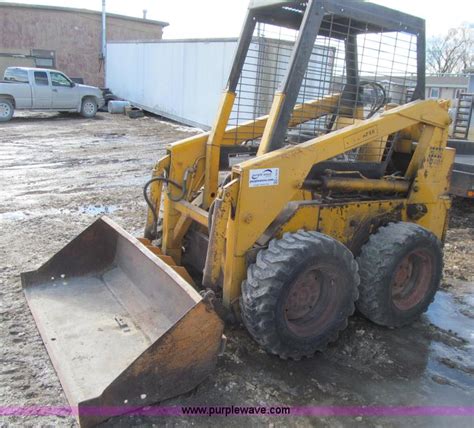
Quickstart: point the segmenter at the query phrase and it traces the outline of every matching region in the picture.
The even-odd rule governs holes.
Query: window
[[[430,88],[430,93],[429,98],[440,98],[440,89],[438,88]]]
[[[34,72],[35,84],[38,86],[47,86],[49,85],[47,73],[45,72]]]
[[[71,87],[71,81],[62,74],[54,72],[50,72],[52,84],[54,86]]]
[[[35,58],[35,63],[36,67],[41,68],[52,68],[54,67],[54,63],[52,58]]]
[[[31,49],[31,55],[35,60],[35,64],[37,68],[50,68],[55,69],[55,50],[35,49]]]
[[[22,69],[16,68],[9,68],[5,71],[4,80],[9,81],[11,81],[21,83],[29,83],[28,75],[27,71]]]

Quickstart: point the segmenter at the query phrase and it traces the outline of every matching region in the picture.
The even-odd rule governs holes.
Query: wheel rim
[[[0,103],[0,117],[5,118],[9,117],[11,113],[11,109],[9,105],[6,103]]]
[[[95,111],[95,106],[92,102],[88,102],[84,104],[84,112],[87,114],[93,114]]]
[[[429,252],[423,249],[417,249],[407,254],[398,264],[394,272],[391,283],[391,295],[393,304],[400,310],[408,310],[414,307],[423,300],[428,290],[433,277],[433,261]]]
[[[341,284],[342,274],[334,271],[334,267],[326,266],[316,266],[308,269],[298,276],[295,281],[291,284],[283,306],[286,323],[291,332],[301,337],[308,337],[317,335],[331,320],[336,312],[338,288],[338,285]]]

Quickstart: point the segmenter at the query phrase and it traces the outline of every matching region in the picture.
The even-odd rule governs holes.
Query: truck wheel
[[[282,239],[271,240],[269,247],[258,253],[256,263],[249,266],[247,279],[242,283],[242,295],[240,303],[243,322],[251,335],[267,352],[277,355],[284,359],[290,358],[297,360],[303,357],[310,357],[317,351],[323,350],[327,344],[337,339],[338,333],[347,326],[348,318],[355,310],[354,303],[358,296],[357,288],[359,283],[358,268],[351,252],[343,245],[331,237],[312,231],[300,231],[296,233],[286,233]]]
[[[6,99],[0,99],[0,122],[5,122],[10,121],[14,113],[14,108],[13,104],[10,100]]]
[[[360,255],[357,259],[361,281],[360,288],[360,297],[356,304],[358,310],[367,318],[377,324],[390,327],[398,327],[412,323],[425,311],[433,300],[441,279],[443,260],[440,241],[432,233],[420,226],[410,223],[391,223],[377,231],[362,248]]]
[[[83,100],[81,110],[81,115],[86,118],[91,118],[95,117],[98,108],[97,103],[95,99],[91,97],[88,97]]]

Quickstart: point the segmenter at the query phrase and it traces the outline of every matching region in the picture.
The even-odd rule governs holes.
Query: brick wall
[[[76,11],[65,11],[36,7],[3,6],[0,2],[0,52],[4,49],[42,49],[55,51],[56,63],[56,68],[64,72],[71,77],[83,77],[86,84],[104,86],[104,74],[99,57],[101,49],[101,14]],[[163,27],[155,23],[143,20],[131,20],[120,18],[116,16],[107,16],[107,41],[148,40],[162,39]]]

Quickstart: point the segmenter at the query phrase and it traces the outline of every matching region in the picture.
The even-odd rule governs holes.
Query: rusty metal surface
[[[103,216],[36,271],[21,274],[25,295],[41,335],[71,406],[78,408],[81,425],[90,426],[107,417],[88,414],[87,408],[91,406],[120,406],[118,413],[125,413],[127,406],[139,406],[157,402],[180,394],[193,388],[204,379],[215,364],[223,329],[222,322],[214,312],[206,306],[198,292],[171,268],[137,240],[129,235],[108,218]]]

